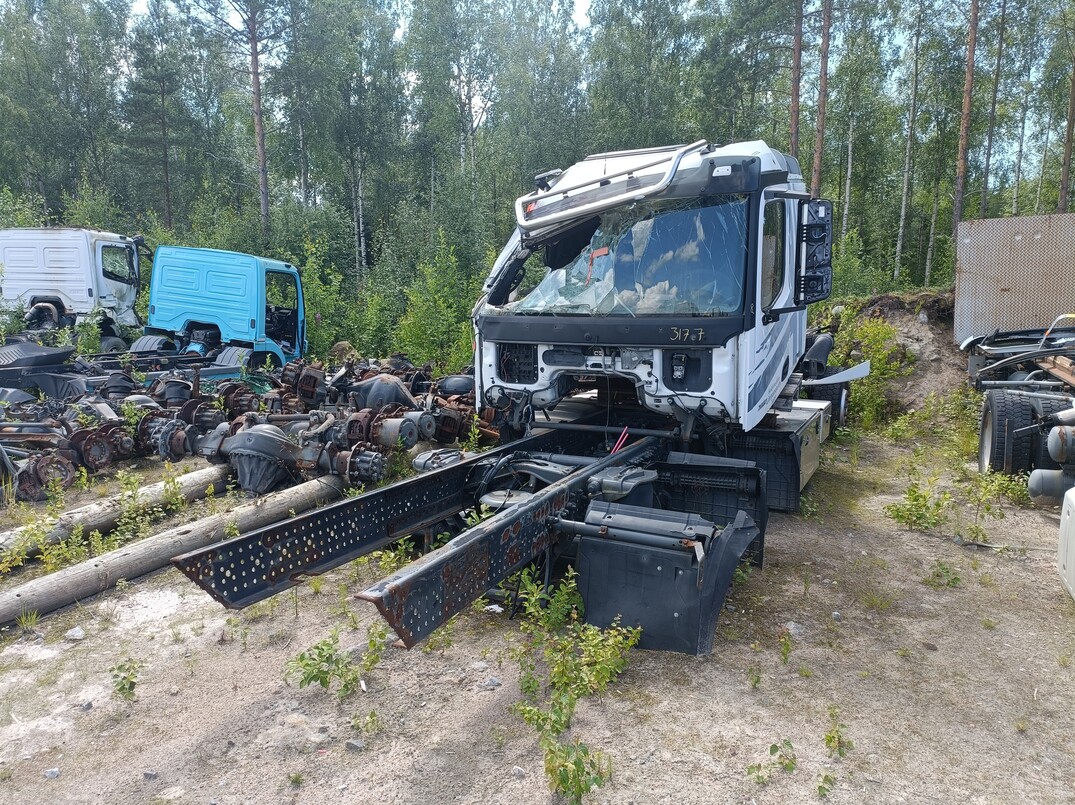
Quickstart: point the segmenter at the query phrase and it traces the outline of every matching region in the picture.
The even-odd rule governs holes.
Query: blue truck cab
[[[277,367],[302,356],[307,349],[303,293],[299,273],[292,265],[276,260],[230,251],[160,245],[154,253],[150,290],[149,313],[144,335],[132,345],[132,352],[173,351],[211,356],[233,346],[229,354],[249,366],[263,366],[267,361]]]

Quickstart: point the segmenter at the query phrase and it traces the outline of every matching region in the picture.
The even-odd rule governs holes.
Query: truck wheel
[[[168,338],[158,335],[142,335],[130,345],[130,352],[134,353],[163,351],[170,352],[176,352],[176,346],[174,342]]]
[[[849,383],[842,383],[838,384],[828,384],[812,386],[808,392],[810,399],[818,401],[828,401],[832,404],[831,413],[831,422],[833,427],[842,427],[846,425],[848,417],[849,389]]]
[[[102,353],[119,353],[127,351],[128,345],[121,338],[115,337],[102,337],[100,345],[100,349]]]
[[[1031,455],[1032,439],[1030,434],[1011,437],[1011,453],[1010,466],[1005,466],[1005,451],[1008,434],[1032,424],[1032,408],[1026,401],[1006,390],[991,390],[986,393],[980,421],[979,462],[979,471],[983,473],[989,470],[1016,474],[1028,471],[1031,467]]]
[[[1034,432],[1032,436],[1031,454],[1033,469],[1059,469],[1060,465],[1049,454],[1047,444],[1047,433]],[[1057,413],[1072,407],[1067,401],[1044,399],[1040,401],[1042,417]]]

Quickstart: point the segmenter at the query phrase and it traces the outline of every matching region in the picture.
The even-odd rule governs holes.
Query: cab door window
[[[280,344],[288,353],[298,347],[298,286],[294,275],[270,270],[266,275],[266,336]]]
[[[133,250],[122,246],[103,246],[101,250],[101,269],[104,277],[117,282],[131,285],[135,284],[136,278]]]
[[[785,203],[781,201],[771,201],[764,208],[762,233],[760,282],[761,288],[761,309],[766,312],[774,305],[784,285],[786,269],[785,262]]]

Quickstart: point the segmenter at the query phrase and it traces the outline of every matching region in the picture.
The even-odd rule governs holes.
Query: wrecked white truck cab
[[[552,408],[566,396],[586,386],[634,398],[648,411],[676,419],[686,442],[697,431],[747,432],[760,425],[783,397],[791,404],[802,384],[824,379],[842,416],[848,377],[832,378],[824,366],[832,340],[823,341],[807,366],[799,364],[807,352],[806,304],[827,298],[831,289],[831,204],[808,196],[797,160],[756,141],[719,147],[700,141],[684,146],[593,155],[565,170],[537,176],[535,191],[516,202],[517,229],[498,258],[475,309],[477,386],[485,402],[506,412],[509,426],[522,429],[534,411]],[[523,285],[539,258],[545,275],[532,289]]]

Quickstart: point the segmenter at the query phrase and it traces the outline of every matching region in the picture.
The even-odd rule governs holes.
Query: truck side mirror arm
[[[766,325],[774,323],[779,319],[781,315],[806,310],[806,304],[798,304],[793,306],[781,308],[774,308],[764,312],[762,319],[762,323]]]

